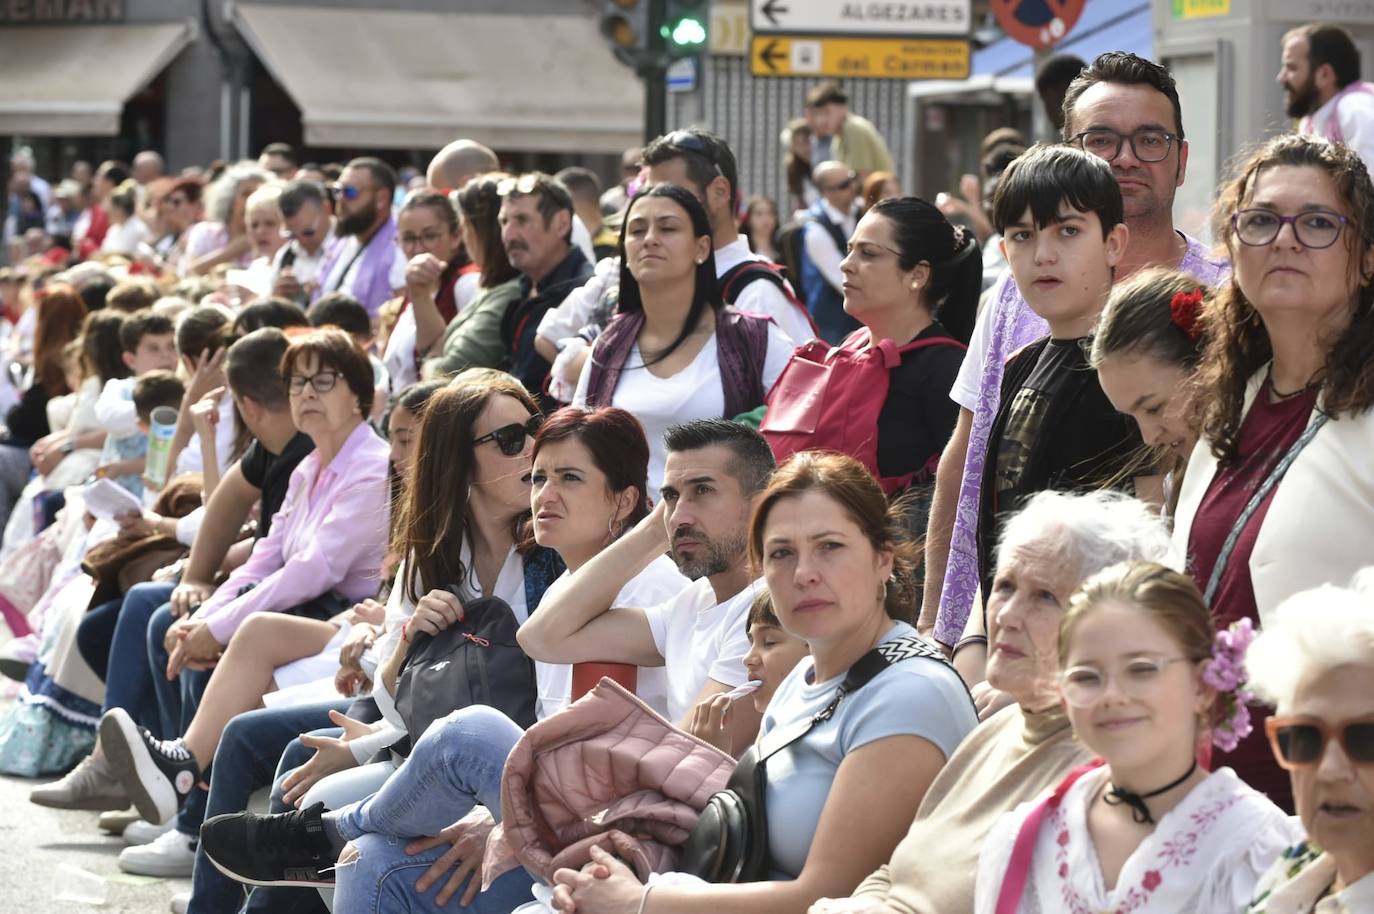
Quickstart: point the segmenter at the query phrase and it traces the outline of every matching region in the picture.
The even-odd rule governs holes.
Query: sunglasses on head
[[[540,414],[535,414],[523,423],[514,423],[500,427],[474,440],[474,447],[493,440],[504,456],[517,456],[523,449],[527,437],[533,438],[545,418]]]
[[[1330,739],[1338,739],[1347,757],[1353,764],[1374,765],[1374,718],[1330,724],[1325,721],[1290,717],[1275,717],[1266,720],[1266,731],[1275,757],[1281,767],[1291,770],[1316,766],[1322,762]]]

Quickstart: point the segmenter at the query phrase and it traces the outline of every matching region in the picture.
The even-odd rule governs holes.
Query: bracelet
[[[986,648],[989,644],[987,635],[975,634],[966,636],[958,641],[951,652],[951,659],[956,656],[961,649],[974,644],[980,644]]]
[[[642,894],[637,914],[644,914],[646,903],[652,887],[646,885]]]

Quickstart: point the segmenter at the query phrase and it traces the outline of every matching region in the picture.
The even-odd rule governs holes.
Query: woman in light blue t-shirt
[[[929,785],[962,738],[978,723],[972,701],[958,675],[943,661],[915,655],[891,664],[842,700],[831,717],[767,760],[765,770],[771,882],[727,885],[683,884],[677,880],[645,888],[627,867],[605,853],[593,853],[597,866],[557,872],[554,902],[559,910],[611,914],[667,914],[707,910],[747,910],[754,914],[804,911],[818,898],[851,891],[873,870],[885,862],[910,825]],[[841,455],[802,452],[779,469],[757,505],[750,531],[750,557],[763,569],[782,628],[807,642],[811,653],[785,678],[765,712],[759,738],[814,716],[832,702],[849,669],[878,644],[916,634],[907,621],[915,601],[914,549],[875,481],[857,461]]]

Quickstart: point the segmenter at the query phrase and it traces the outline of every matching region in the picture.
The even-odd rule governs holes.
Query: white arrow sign
[[[909,36],[920,35],[965,35],[971,31],[971,0],[836,0],[750,0],[750,25],[754,33]]]

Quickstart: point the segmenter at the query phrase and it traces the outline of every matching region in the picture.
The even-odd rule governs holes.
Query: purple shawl
[[[361,302],[371,317],[375,319],[380,308],[395,292],[390,283],[391,264],[396,252],[395,242],[397,227],[394,215],[379,227],[362,252],[353,283],[346,290],[343,286],[344,277],[340,277],[339,287],[327,291],[347,291]],[[319,274],[322,280],[329,277],[348,246],[348,237],[336,238],[324,257]],[[317,287],[311,299],[312,303],[325,291],[322,285]]]
[[[942,644],[953,645],[962,637],[979,584],[976,538],[982,480],[990,433],[999,407],[1001,383],[1006,362],[1016,351],[1048,334],[1048,324],[1028,308],[1008,268],[999,279],[985,313],[979,318],[994,321],[990,346],[984,355],[978,395],[958,498],[948,560],[934,635]],[[1187,247],[1178,269],[1213,287],[1229,275],[1229,262],[1212,260],[1204,244],[1184,235]]]

